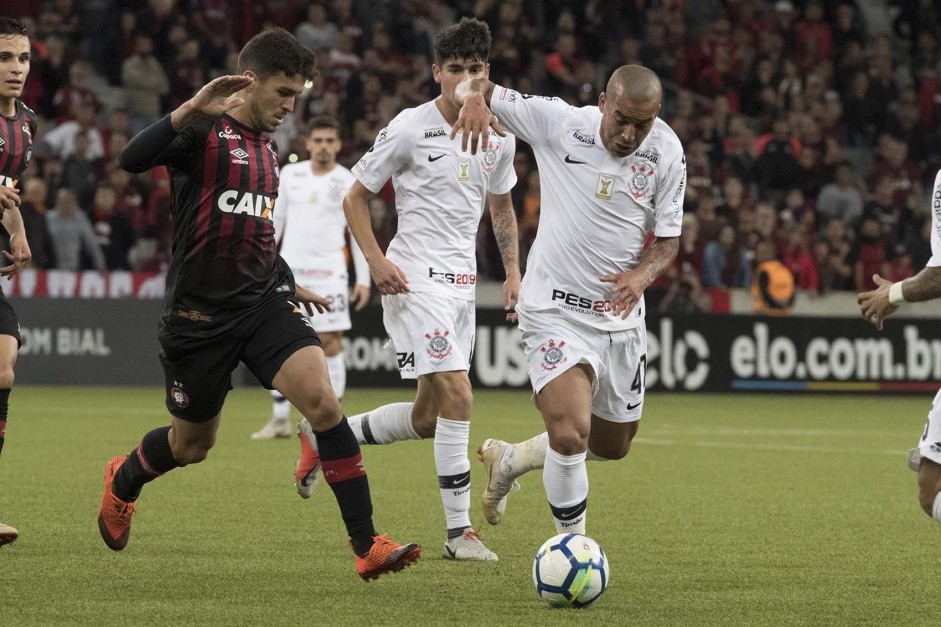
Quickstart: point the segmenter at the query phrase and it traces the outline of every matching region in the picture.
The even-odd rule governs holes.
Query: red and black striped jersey
[[[128,170],[141,171],[157,165],[165,165],[169,168],[172,191],[173,251],[167,278],[163,322],[181,333],[195,335],[215,333],[237,324],[240,318],[284,292],[294,293],[293,275],[277,251],[272,219],[278,189],[279,169],[276,145],[269,137],[242,125],[229,115],[216,118],[203,118],[178,133],[155,154],[139,141],[148,142],[148,132],[159,145],[161,133],[174,133],[168,117],[140,133],[122,155],[122,163]]]
[[[16,113],[13,117],[0,116],[0,185],[16,188],[22,193],[21,178],[32,156],[32,150],[33,136],[37,129],[37,116],[33,111],[19,100],[15,100]]]

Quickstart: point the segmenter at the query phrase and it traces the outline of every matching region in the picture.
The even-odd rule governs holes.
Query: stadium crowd
[[[40,115],[41,125],[30,170],[20,186],[34,265],[41,268],[161,270],[169,258],[169,183],[162,170],[132,176],[120,168],[116,158],[133,134],[183,102],[210,78],[235,71],[238,47],[266,26],[283,26],[318,53],[320,75],[275,135],[283,159],[305,158],[300,130],[313,115],[331,113],[341,121],[345,141],[339,161],[351,166],[398,110],[430,100],[435,92],[431,71],[433,34],[464,14],[487,20],[494,34],[491,79],[523,92],[559,96],[575,106],[595,104],[606,77],[621,64],[640,63],[658,72],[666,87],[663,115],[686,147],[688,178],[681,250],[671,277],[661,282],[664,308],[700,310],[704,288],[750,286],[757,244],[770,241],[802,291],[868,290],[874,272],[897,281],[912,275],[930,256],[929,190],[941,162],[941,11],[935,1],[896,0],[890,31],[874,32],[853,0],[696,0],[249,0],[5,0],[5,12],[29,20],[33,34],[32,73],[22,99]],[[513,192],[524,258],[540,221],[539,178],[531,152],[521,145],[515,161],[519,182]],[[387,244],[396,230],[390,185],[369,206],[381,245]],[[502,279],[502,262],[484,213],[478,269],[485,278]]]

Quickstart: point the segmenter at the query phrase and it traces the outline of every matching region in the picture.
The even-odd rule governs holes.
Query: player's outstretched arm
[[[521,280],[521,274],[519,264],[519,242],[516,216],[512,203],[511,193],[504,194],[489,194],[489,202],[494,236],[501,254],[505,272],[506,279],[503,285],[503,292],[504,308],[507,312],[507,321],[516,322],[516,315],[513,311],[518,299]]]
[[[373,233],[367,202],[375,194],[357,180],[353,184],[343,201],[344,211],[350,231],[365,256],[374,283],[381,294],[390,295],[409,291],[408,282],[404,273],[399,267],[385,257]]]
[[[498,120],[489,107],[495,85],[486,78],[479,77],[462,81],[455,90],[455,97],[462,105],[458,118],[451,131],[450,138],[455,138],[459,132],[462,136],[461,145],[463,151],[467,151],[469,141],[471,154],[476,154],[479,145],[482,151],[487,151],[489,140],[489,129],[493,128],[498,135],[505,136],[506,134]]]
[[[244,103],[244,99],[236,93],[249,86],[253,79],[245,75],[218,77],[206,85],[192,98],[184,103],[170,114],[138,133],[121,152],[120,161],[122,168],[133,173],[142,173],[161,163],[160,159],[163,152],[174,140],[180,132],[195,120],[203,116],[217,116]]]
[[[613,305],[615,315],[619,315],[623,318],[627,317],[639,301],[645,289],[671,266],[678,252],[679,246],[679,237],[658,238],[642,252],[639,263],[635,269],[614,274],[610,274],[600,277],[600,281],[613,283],[612,290],[614,294]]]
[[[941,267],[926,267],[914,277],[894,283],[876,274],[872,277],[877,287],[873,290],[861,293],[857,297],[861,315],[881,331],[883,327],[884,320],[898,310],[900,305],[905,302],[922,302],[932,300],[941,297]]]

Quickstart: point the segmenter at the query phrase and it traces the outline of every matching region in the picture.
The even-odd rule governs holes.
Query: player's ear
[[[440,84],[441,80],[440,81],[441,68],[437,64],[433,64],[432,69],[433,77],[435,82]]]
[[[598,104],[599,109],[603,114],[606,99],[605,96],[606,96],[605,92],[601,91],[599,95],[599,99]]]
[[[259,78],[257,74],[251,70],[245,70],[242,75],[250,77],[252,81],[249,86],[243,90],[249,93],[252,92],[255,86],[258,82]]]

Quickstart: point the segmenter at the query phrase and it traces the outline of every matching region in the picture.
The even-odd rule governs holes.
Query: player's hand
[[[370,287],[356,283],[350,291],[349,300],[350,304],[354,306],[354,311],[360,311],[368,304],[370,296]]]
[[[0,213],[8,209],[13,209],[19,207],[20,203],[20,197],[18,193],[14,188],[0,185]]]
[[[200,90],[190,101],[194,111],[210,117],[218,116],[244,103],[244,98],[235,94],[251,85],[253,81],[251,77],[244,75],[225,75],[217,78],[205,85]]]
[[[372,278],[380,294],[385,295],[392,295],[401,293],[410,292],[408,282],[402,270],[395,264],[384,257],[383,257],[369,265]]]
[[[507,273],[507,277],[503,285],[503,292],[504,308],[507,313],[506,320],[513,324],[518,324],[518,319],[514,309],[518,301],[521,279],[518,270]]]
[[[479,144],[481,151],[487,151],[489,144],[489,129],[492,128],[501,137],[506,135],[497,118],[487,106],[483,96],[479,93],[465,99],[457,120],[453,126],[450,135],[452,140],[458,133],[462,133],[461,145],[462,151],[467,151],[469,140],[471,154],[476,154]]]
[[[31,258],[31,252],[26,238],[24,232],[17,232],[10,237],[10,251],[3,250],[4,255],[11,263],[0,269],[0,276],[11,278],[27,265]]]
[[[889,303],[889,290],[892,282],[875,273],[872,278],[876,285],[876,289],[858,294],[857,301],[860,308],[861,315],[876,327],[878,331],[883,331],[883,321],[894,313],[900,308]]]
[[[323,313],[328,311],[332,311],[332,302],[329,298],[321,296],[306,288],[300,285],[295,285],[295,296],[301,305],[302,303],[309,316],[313,316],[315,307],[318,313]]]
[[[646,286],[642,276],[630,271],[605,275],[599,278],[602,282],[613,283],[612,290],[614,295],[612,299],[613,313],[621,316],[622,319],[626,319],[642,297]]]

